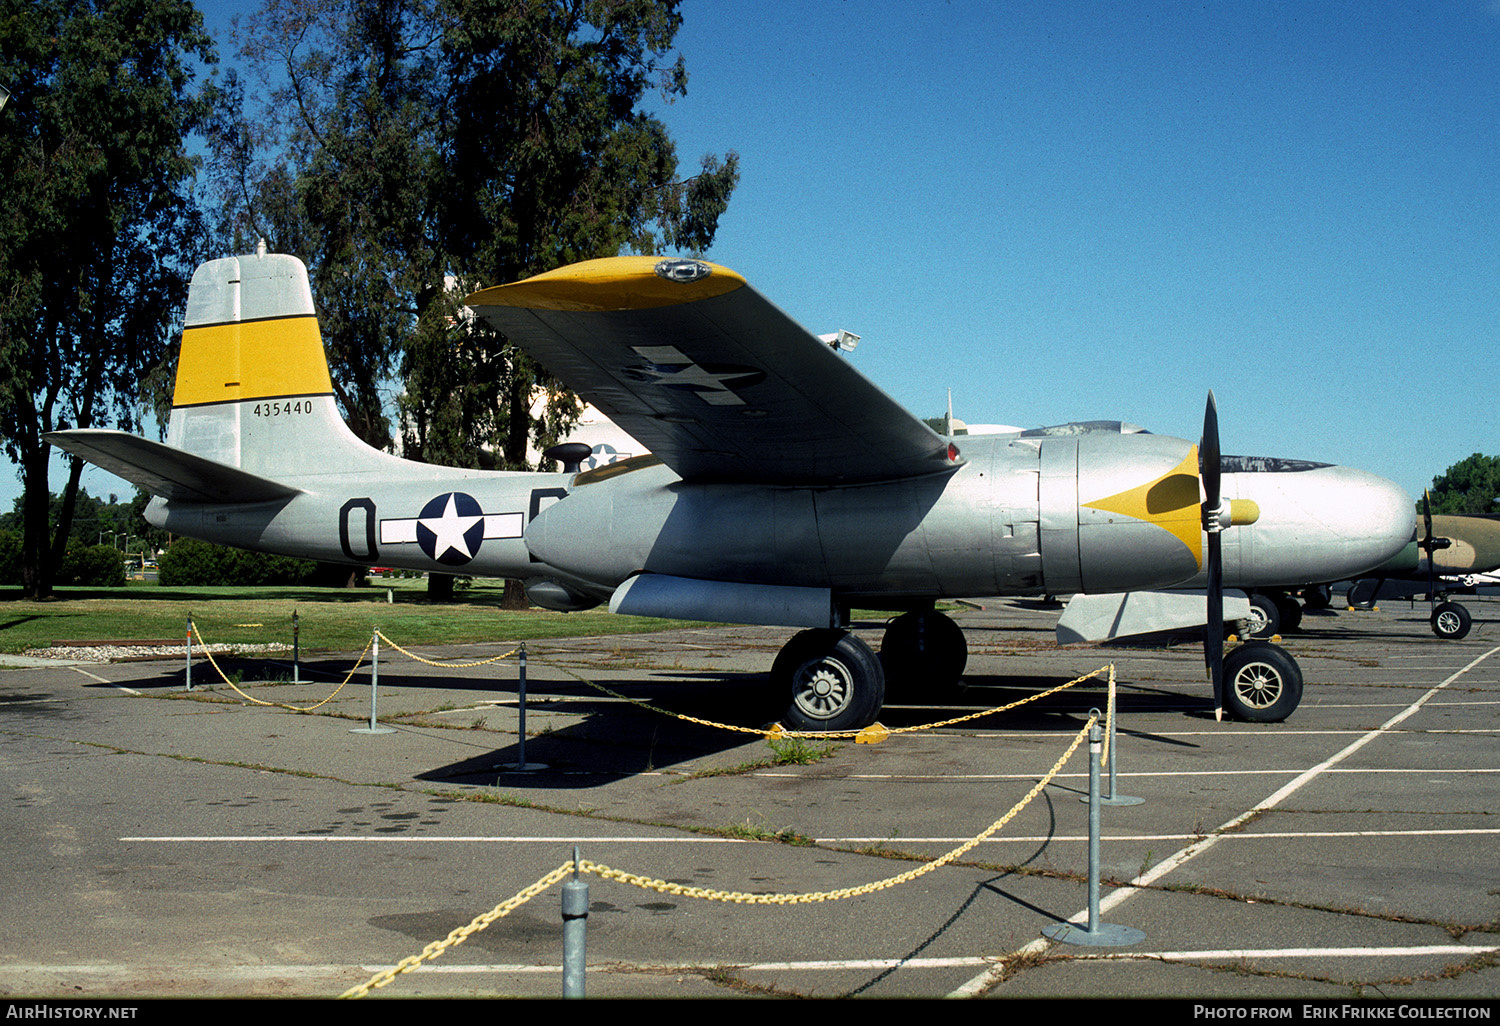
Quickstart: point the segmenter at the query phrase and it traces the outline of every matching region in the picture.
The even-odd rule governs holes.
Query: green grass
[[[362,649],[376,628],[401,645],[450,644],[648,632],[685,626],[685,622],[612,615],[602,608],[567,614],[534,609],[517,611],[500,609],[503,587],[499,582],[476,582],[452,604],[432,604],[425,601],[425,581],[379,581],[359,590],[279,587],[214,587],[168,588],[138,581],[123,588],[60,588],[55,599],[44,602],[22,600],[18,591],[0,591],[0,652],[15,653],[51,645],[55,641],[89,639],[164,639],[184,636],[189,614],[206,643],[291,643],[293,610],[298,613],[302,648],[342,651]],[[395,601],[387,603],[387,587]]]

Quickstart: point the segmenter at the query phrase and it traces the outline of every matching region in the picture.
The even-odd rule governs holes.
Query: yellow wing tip
[[[689,303],[725,294],[746,284],[744,277],[725,267],[698,259],[649,256],[624,256],[590,260],[561,267],[518,282],[481,289],[468,297],[465,304],[477,308],[489,306],[588,312],[646,309]]]

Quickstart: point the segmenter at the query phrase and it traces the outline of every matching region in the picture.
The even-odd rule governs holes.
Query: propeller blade
[[[1212,682],[1216,719],[1222,719],[1223,699],[1223,609],[1220,507],[1222,462],[1219,441],[1218,416],[1214,394],[1210,390],[1205,410],[1204,427],[1200,448],[1200,472],[1205,493],[1205,500],[1202,507],[1202,519],[1207,538],[1207,601],[1204,643],[1205,663]]]
[[[1223,609],[1221,539],[1219,533],[1209,533],[1208,538],[1207,622],[1205,626],[1205,662],[1212,681],[1216,718],[1222,718],[1223,700],[1223,642],[1224,626]]]
[[[1214,394],[1209,391],[1205,412],[1203,434],[1200,446],[1200,469],[1206,496],[1206,504],[1217,510],[1221,496],[1221,456],[1219,444],[1218,414]]]
[[[1430,605],[1435,602],[1435,565],[1434,550],[1439,546],[1435,545],[1432,533],[1432,518],[1430,510],[1430,494],[1429,490],[1424,490],[1423,503],[1424,529],[1424,541],[1421,546],[1425,551],[1428,563],[1427,572],[1428,582],[1427,599]]]

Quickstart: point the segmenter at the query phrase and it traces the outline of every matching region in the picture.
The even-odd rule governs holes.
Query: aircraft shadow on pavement
[[[646,772],[664,770],[745,747],[744,762],[772,756],[757,728],[766,725],[765,673],[701,674],[702,680],[687,681],[674,672],[667,681],[647,675],[632,679],[612,679],[607,686],[630,700],[624,701],[601,693],[581,683],[546,681],[528,689],[528,733],[525,754],[527,764],[544,763],[548,770],[534,774],[518,772],[519,743],[513,740],[489,752],[417,774],[419,780],[498,785],[509,789],[590,787]],[[544,720],[552,713],[565,714],[568,724],[548,731]],[[497,695],[516,696],[514,681],[491,692]],[[725,729],[714,724],[756,729],[755,733]]]
[[[765,672],[646,670],[632,677],[611,679],[607,686],[624,701],[580,681],[530,680],[528,687],[527,765],[545,764],[545,772],[515,772],[521,756],[512,720],[493,733],[458,729],[471,704],[477,718],[494,702],[509,707],[519,698],[514,666],[464,668],[449,675],[404,672],[402,663],[382,664],[380,682],[391,694],[380,706],[381,720],[395,726],[422,726],[440,713],[475,754],[416,774],[416,779],[457,784],[498,785],[508,789],[589,787],[646,772],[667,770],[741,749],[738,762],[771,759],[761,734],[723,729],[715,723],[756,730],[775,720]],[[1057,676],[1033,674],[968,674],[963,693],[937,702],[925,696],[892,697],[879,719],[887,728],[913,727],[1016,702],[1065,682]],[[964,723],[963,731],[1078,730],[1094,708],[1105,709],[1108,696],[1103,680],[1093,680],[1011,710]],[[1212,715],[1207,698],[1160,685],[1131,684],[1116,695],[1119,714],[1177,712],[1189,715]],[[264,690],[266,683],[289,685],[289,667],[279,659],[227,657],[217,661],[227,676],[270,700],[295,703],[303,700],[277,687],[275,696]],[[348,656],[302,661],[299,674],[304,688],[326,689],[349,676]],[[176,662],[158,676],[130,682],[136,690],[184,688],[184,667]],[[228,688],[207,663],[194,662],[194,686],[225,692]],[[353,680],[356,707],[364,702],[369,683],[368,668],[360,668]],[[434,703],[408,701],[411,693],[433,691]],[[560,715],[567,724],[552,726]]]

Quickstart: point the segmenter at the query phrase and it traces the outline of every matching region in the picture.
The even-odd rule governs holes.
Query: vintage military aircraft
[[[167,444],[108,430],[64,430],[50,441],[154,493],[147,518],[172,532],[237,546],[325,560],[522,579],[535,603],[568,611],[607,601],[619,613],[805,628],[784,646],[771,671],[773,713],[798,729],[841,729],[869,724],[883,705],[886,673],[939,682],[961,675],[967,656],[962,631],[933,607],[940,596],[1110,592],[1166,587],[1197,575],[1203,558],[1198,446],[1182,439],[1098,426],[963,439],[964,450],[911,415],[727,268],[699,260],[620,257],[586,262],[471,295],[469,306],[650,449],[651,453],[579,473],[486,472],[416,464],[362,445],[338,416],[305,268],[291,256],[264,253],[204,263],[191,283]],[[1392,483],[1355,471],[1332,467],[1291,506],[1273,508],[1295,565],[1322,558],[1329,577],[1349,577],[1390,558],[1410,537],[1410,501]],[[847,628],[855,606],[902,612],[885,630],[880,656]],[[1274,549],[1244,567],[1226,561],[1224,579],[1245,586],[1288,577]],[[1229,687],[1229,709],[1252,718],[1281,718],[1284,705],[1237,701]],[[1214,501],[1209,517],[1215,532],[1231,519]]]
[[[1424,495],[1422,509],[1411,542],[1397,555],[1351,585],[1346,598],[1351,607],[1368,607],[1382,597],[1424,595],[1431,607],[1430,622],[1434,634],[1449,641],[1466,638],[1472,626],[1472,617],[1466,607],[1449,599],[1446,593],[1460,586],[1463,579],[1500,569],[1500,521],[1485,517],[1431,514],[1428,497]]]

